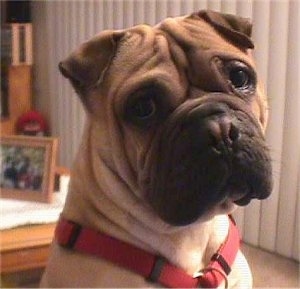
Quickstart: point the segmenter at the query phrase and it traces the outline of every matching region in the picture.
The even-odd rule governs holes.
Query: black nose
[[[221,152],[225,149],[231,148],[235,141],[240,137],[240,133],[238,128],[232,123],[230,116],[224,115],[216,115],[205,120],[204,124],[206,131],[207,136],[210,140],[210,144],[216,149]]]
[[[188,122],[192,129],[194,136],[197,140],[197,144],[201,146],[209,146],[215,149],[215,151],[222,153],[227,152],[231,149],[234,143],[238,140],[240,136],[240,132],[238,127],[234,123],[234,118],[230,112],[230,110],[228,106],[224,104],[207,103],[202,105],[198,108],[194,110],[190,113]]]

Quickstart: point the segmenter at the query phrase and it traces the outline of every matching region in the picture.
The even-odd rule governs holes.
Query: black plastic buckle
[[[72,232],[71,232],[69,237],[67,243],[63,245],[65,248],[72,249],[75,245],[76,242],[81,232],[82,228],[83,227],[78,224],[74,223],[72,223],[73,229],[72,227]]]
[[[223,270],[226,274],[227,276],[229,275],[231,271],[231,267],[230,266],[222,255],[218,253],[216,253],[212,256],[211,260],[213,261],[217,261],[219,263]]]
[[[162,257],[158,256],[156,258],[151,272],[147,279],[147,280],[152,282],[157,283],[159,279],[163,268],[166,262]]]

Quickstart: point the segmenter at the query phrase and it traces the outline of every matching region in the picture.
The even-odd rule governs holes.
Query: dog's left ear
[[[225,14],[208,10],[203,10],[193,15],[198,16],[207,22],[211,25],[220,33],[226,38],[230,41],[242,48],[253,49],[254,45],[251,39],[252,25],[249,19],[229,14]]]
[[[102,82],[106,71],[111,63],[116,52],[118,43],[125,33],[124,31],[118,31],[108,30],[102,32],[90,40],[84,43],[68,57],[63,61],[59,63],[60,72],[69,80],[84,103],[86,101],[85,97],[90,90],[98,85]]]

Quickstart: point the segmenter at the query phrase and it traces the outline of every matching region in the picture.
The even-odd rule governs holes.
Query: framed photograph
[[[43,202],[51,202],[54,185],[57,147],[57,138],[41,137],[19,136],[2,136],[0,139],[0,158],[1,170],[0,181],[1,197],[24,200]]]

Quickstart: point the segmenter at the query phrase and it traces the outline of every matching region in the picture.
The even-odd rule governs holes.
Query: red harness
[[[197,277],[191,276],[181,269],[167,262],[164,258],[154,255],[132,245],[105,234],[89,228],[85,228],[71,221],[64,219],[62,216],[57,224],[55,236],[56,240],[61,246],[111,261],[117,265],[128,269],[143,276],[150,281],[159,283],[165,287],[176,288],[196,288],[194,287],[214,288],[218,287],[224,280],[227,285],[227,277],[231,270],[232,265],[239,249],[240,241],[239,233],[234,221],[229,215],[230,225],[228,235],[225,241],[220,247],[217,252],[213,255],[209,264],[206,268],[200,271]]]

